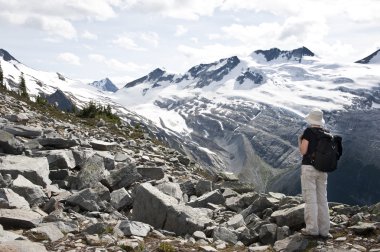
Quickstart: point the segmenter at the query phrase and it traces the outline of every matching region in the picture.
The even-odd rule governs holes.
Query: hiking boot
[[[319,236],[323,239],[333,239],[333,236],[329,233],[326,235],[321,235]]]
[[[307,231],[306,230],[304,227],[302,230],[301,228],[301,234],[308,237],[318,237],[319,235],[318,234],[314,234],[310,233]]]

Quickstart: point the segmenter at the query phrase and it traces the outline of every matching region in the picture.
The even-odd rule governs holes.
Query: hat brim
[[[306,117],[305,118],[306,122],[311,125],[315,125],[324,126],[325,122],[324,119],[320,120],[316,121],[318,120],[314,120],[308,117],[308,116]]]

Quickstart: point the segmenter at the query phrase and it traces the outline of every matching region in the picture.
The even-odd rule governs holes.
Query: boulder
[[[26,113],[21,113],[17,114],[9,114],[4,117],[11,122],[26,122],[30,119],[29,118],[30,115]]]
[[[133,220],[143,222],[149,224],[158,229],[164,229],[175,233],[178,235],[192,234],[196,231],[204,229],[206,225],[210,224],[212,222],[204,211],[196,210],[188,206],[180,205],[178,204],[176,199],[163,193],[148,183],[143,183],[136,188],[135,198],[133,206]]]
[[[77,140],[73,139],[67,139],[56,137],[51,137],[53,138],[48,137],[46,138],[38,138],[39,143],[43,146],[46,147],[51,147],[57,149],[67,149],[71,147],[78,146],[79,144],[79,142]]]
[[[115,169],[115,163],[114,156],[108,151],[95,151],[96,155],[101,157],[102,158],[103,158],[104,165],[106,170],[111,170]]]
[[[260,227],[259,237],[261,242],[266,245],[269,244],[273,245],[276,240],[277,229],[277,225],[275,224],[265,224]]]
[[[369,223],[359,222],[358,224],[350,227],[348,228],[353,231],[355,234],[362,235],[368,234],[376,230],[376,225],[373,223]]]
[[[77,167],[83,168],[86,162],[89,158],[95,154],[95,153],[96,152],[91,149],[81,149],[79,150],[73,150],[72,153],[75,160],[75,163]]]
[[[36,243],[26,240],[13,240],[15,241],[10,241],[2,242],[0,245],[0,251],[17,252],[47,252],[46,248],[42,245],[38,243]]]
[[[73,154],[71,150],[50,150],[52,151],[42,152],[40,153],[46,155],[49,165],[50,170],[71,169],[73,169],[76,165],[76,163]]]
[[[17,155],[17,156],[8,155],[0,158],[0,172],[3,176],[6,174],[10,174],[14,180],[18,175],[22,175],[34,184],[39,185],[45,187],[51,183],[49,176],[49,167],[47,159],[44,157],[31,158],[29,157]]]
[[[183,194],[179,184],[177,183],[169,182],[165,182],[167,183],[158,184],[156,187],[162,192],[170,196],[175,198],[180,202],[184,201],[182,196]]]
[[[279,210],[272,213],[271,218],[273,218],[279,227],[280,226],[287,226],[294,229],[301,228],[304,223],[304,208],[305,204],[303,204],[287,209]]]
[[[7,188],[1,188],[0,191],[0,208],[5,208],[12,209],[16,208],[21,209],[30,210],[29,203],[21,196],[16,193],[11,189]]]
[[[195,186],[194,182],[190,180],[188,180],[182,183],[180,183],[180,187],[183,193],[184,193],[189,196],[196,195]]]
[[[199,181],[198,181],[195,187],[196,195],[198,197],[204,194],[204,193],[211,192],[212,190],[212,182],[208,180],[201,180]]]
[[[42,128],[38,127],[33,127],[21,125],[8,125],[4,127],[3,130],[8,132],[15,136],[19,136],[29,138],[34,138],[38,137],[42,135]]]
[[[64,235],[56,225],[52,223],[44,223],[44,224],[38,227],[29,230],[24,234],[34,241],[44,241],[44,240],[52,242],[56,241],[64,237]]]
[[[32,206],[41,204],[47,201],[47,197],[41,187],[41,186],[36,185],[31,182],[23,176],[22,175],[18,175],[18,176],[13,182],[11,188],[18,194],[25,198],[30,205]]]
[[[105,178],[108,174],[108,171],[105,169],[104,164],[103,158],[102,158],[97,155],[93,155],[86,161],[83,167],[79,173],[78,176],[70,180],[70,185],[72,189],[75,189],[79,190],[90,187],[95,183],[100,181]]]
[[[285,239],[276,241],[273,248],[276,252],[297,251],[303,251],[307,248],[308,244],[309,243],[307,239],[302,236],[301,234],[297,233]]]
[[[13,135],[7,132],[0,129],[0,152],[8,154],[13,154],[18,155],[23,153],[24,147],[17,139],[15,139]]]
[[[90,144],[94,150],[107,151],[111,151],[118,150],[116,149],[120,146],[115,142],[106,142],[99,140],[94,140],[90,141]]]
[[[240,214],[236,214],[227,221],[226,224],[228,228],[238,229],[239,228],[245,226],[245,222],[243,216]]]
[[[126,236],[133,236],[131,235],[143,237],[147,236],[151,229],[150,225],[146,224],[141,222],[135,221],[124,220],[117,224],[115,228],[119,230]]]
[[[40,220],[42,216],[34,211],[22,209],[0,209],[0,224],[6,228],[9,229],[15,228],[28,229],[36,227],[40,222]]]
[[[225,199],[219,190],[215,190],[211,192],[209,192],[207,193],[198,198],[193,201],[187,203],[187,205],[188,205],[192,207],[202,208],[206,208],[208,207],[208,203],[217,204],[223,204],[225,203]]]
[[[75,193],[67,198],[66,199],[66,200],[69,204],[76,205],[87,211],[97,211],[101,210],[101,207],[99,206],[100,200],[97,193],[93,189],[87,188]]]
[[[125,188],[121,188],[117,190],[114,190],[111,194],[111,200],[110,202],[113,207],[118,210],[119,210],[131,207],[133,203],[133,199],[132,197]]]
[[[249,192],[241,195],[239,195],[232,197],[227,198],[225,204],[227,208],[231,210],[239,213],[240,212],[244,209],[245,209],[255,201],[259,196],[257,193],[253,192]]]
[[[236,233],[229,229],[225,227],[219,226],[220,227],[216,227],[213,231],[213,237],[214,241],[217,240],[221,240],[232,244],[236,244],[238,240],[238,237]]]
[[[106,180],[107,186],[115,190],[122,188],[127,188],[133,184],[134,183],[141,180],[141,176],[137,171],[135,166],[131,165],[127,165],[122,168],[110,171],[109,177],[108,175],[105,180]]]
[[[160,167],[137,167],[137,171],[144,179],[155,180],[159,180],[163,178],[164,178],[165,172],[164,174],[164,169]]]
[[[107,229],[110,229],[108,225],[109,224],[107,224],[103,222],[100,222],[93,224],[84,229],[83,232],[91,235],[98,234],[102,234],[107,232]]]

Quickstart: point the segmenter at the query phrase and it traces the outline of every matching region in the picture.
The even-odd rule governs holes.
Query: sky
[[[116,84],[120,86],[145,75],[158,67],[172,73],[183,73],[195,65],[212,62],[224,58],[234,56],[245,57],[256,50],[276,47],[282,50],[291,50],[305,45],[320,58],[337,63],[353,62],[367,56],[380,48],[380,0],[209,0],[12,0],[0,0],[0,47],[6,50],[21,62],[34,69],[60,73],[70,78],[90,82],[108,77]]]

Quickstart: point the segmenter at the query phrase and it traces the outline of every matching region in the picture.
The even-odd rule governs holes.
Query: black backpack
[[[317,145],[315,149],[311,155],[311,163],[314,167],[316,169],[323,172],[331,172],[337,170],[337,164],[339,159],[342,154],[342,138],[339,136],[334,136],[327,131],[316,128],[311,128],[312,132],[317,136]]]

